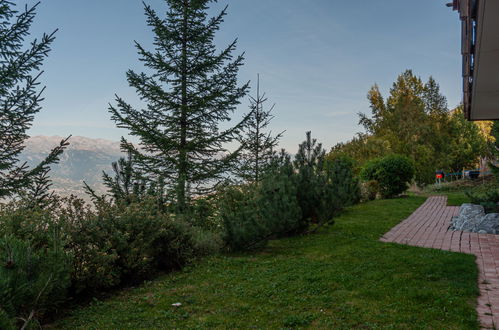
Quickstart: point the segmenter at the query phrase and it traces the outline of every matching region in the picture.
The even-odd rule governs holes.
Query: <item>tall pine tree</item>
[[[265,104],[268,100],[265,93],[260,94],[260,79],[258,74],[256,96],[250,96],[250,111],[247,125],[244,129],[239,140],[242,145],[241,158],[240,156],[241,164],[237,172],[242,179],[251,182],[256,182],[260,181],[263,172],[269,165],[275,153],[275,148],[284,132],[278,134],[274,137],[271,131],[265,131],[274,117],[272,114],[275,104],[265,110]]]
[[[212,18],[207,15],[208,5],[212,0],[165,0],[169,8],[166,18],[162,19],[150,6],[145,5],[147,22],[154,32],[154,51],[148,51],[136,42],[140,59],[152,73],[137,73],[131,70],[126,73],[129,85],[135,89],[140,97],[147,105],[144,109],[136,110],[120,97],[116,98],[117,105],[109,109],[117,126],[128,129],[130,134],[139,138],[141,149],[122,138],[122,148],[133,155],[138,167],[153,178],[164,177],[176,194],[175,202],[180,213],[185,210],[189,194],[203,193],[222,179],[224,174],[234,163],[238,152],[228,152],[226,145],[236,138],[246,119],[227,129],[220,129],[220,123],[231,121],[231,116],[242,97],[246,95],[248,84],[237,86],[237,75],[239,68],[243,63],[243,55],[233,57],[237,40],[221,51],[217,51],[214,44],[214,37],[226,13],[226,8],[218,15]]]
[[[54,40],[55,31],[50,34],[44,34],[40,40],[33,40],[29,45],[25,45],[25,38],[29,35],[29,31],[35,17],[36,6],[26,7],[20,12],[16,11],[14,3],[6,0],[0,0],[0,199],[14,195],[24,188],[28,187],[37,175],[42,177],[48,173],[48,166],[58,161],[59,156],[68,144],[67,139],[62,141],[39,165],[31,169],[25,164],[19,164],[19,156],[24,148],[24,142],[28,138],[27,131],[31,126],[35,114],[41,110],[40,104],[44,88],[39,88],[40,67],[50,51],[50,46]]]

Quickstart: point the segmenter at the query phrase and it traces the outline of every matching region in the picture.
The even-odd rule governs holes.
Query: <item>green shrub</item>
[[[365,163],[360,172],[360,176],[362,180],[367,181],[378,181],[378,172],[381,167],[382,158],[375,158]]]
[[[232,186],[224,189],[219,200],[219,209],[221,220],[224,226],[225,232],[224,240],[229,248],[235,251],[258,247],[265,245],[268,239],[270,230],[265,222],[260,217],[260,212],[258,212],[258,204],[257,187],[254,185],[244,185],[240,186]]]
[[[361,177],[366,181],[374,180],[378,182],[379,188],[379,192],[383,198],[392,198],[402,193],[407,190],[414,176],[414,163],[408,158],[401,155],[391,155],[378,159],[374,159],[367,163],[361,172]]]
[[[223,243],[221,236],[216,233],[208,231],[202,228],[193,226],[181,218],[175,219],[166,217],[161,228],[152,244],[154,260],[158,269],[166,270],[179,269],[184,265],[200,257],[214,254],[220,251]]]
[[[371,201],[376,199],[379,191],[379,185],[377,181],[375,180],[368,180],[370,181],[363,182],[361,185],[361,190],[362,200],[365,201]]]
[[[53,212],[49,210],[36,207],[31,207],[22,202],[13,202],[5,205],[1,205],[0,210],[0,237],[11,235],[15,237],[29,242],[32,247],[36,249],[43,249],[53,245],[54,233],[61,233],[61,226]]]
[[[176,218],[159,210],[157,201],[153,198],[146,198],[139,202],[115,205],[103,201],[99,203],[96,211],[91,211],[81,200],[73,199],[63,211],[61,216],[64,220],[68,237],[68,250],[74,255],[73,286],[77,293],[91,293],[129,283],[134,283],[149,278],[159,270],[169,270],[178,269],[195,258],[216,252],[219,248],[219,238],[187,223],[180,217]]]
[[[482,191],[472,190],[466,191],[466,195],[468,196],[471,201],[471,203],[475,204],[482,205],[487,213],[495,213],[499,212],[499,188],[496,187],[486,191]]]
[[[331,161],[315,163],[321,167],[302,165],[305,161],[295,163],[300,167],[297,171],[291,163],[288,155],[281,153],[262,177],[262,181],[256,185],[249,185],[227,188],[221,200],[220,211],[226,230],[226,242],[232,250],[240,250],[263,245],[269,238],[286,235],[301,233],[308,229],[310,224],[314,221],[321,224],[329,222],[345,207],[357,203],[360,199],[360,192],[359,181],[353,173],[353,161],[345,157],[340,157]],[[302,215],[304,209],[308,212],[307,216]],[[308,195],[303,192],[307,192],[315,196]]]
[[[0,310],[0,329],[5,330],[12,330],[16,329],[15,324],[15,320],[8,315],[1,307]]]
[[[257,209],[260,215],[259,218],[266,222],[269,233],[279,236],[287,235],[294,232],[301,231],[304,224],[302,220],[302,214],[297,197],[297,189],[294,179],[292,165],[288,160],[283,162],[276,161],[263,176],[262,180],[258,186]]]
[[[185,221],[193,225],[193,226],[203,228],[209,231],[220,232],[221,223],[219,221],[217,206],[217,194],[210,194],[212,195],[202,196],[197,198],[190,201],[189,206],[187,210],[183,216]]]
[[[140,281],[149,278],[160,270],[170,270],[177,269],[199,257],[215,253],[221,249],[222,240],[220,235],[192,225],[181,216],[176,217],[165,212],[155,197],[145,197],[139,202],[113,204],[101,199],[92,208],[81,199],[72,197],[57,200],[57,207],[47,210],[27,206],[22,203],[11,203],[0,207],[0,238],[0,269],[0,329],[8,328],[8,323],[16,317],[34,322],[45,312],[49,312],[67,298],[66,288],[75,297],[102,292],[111,288]]]
[[[307,132],[305,141],[300,144],[293,163],[295,172],[297,187],[297,196],[302,212],[302,222],[307,225],[302,226],[305,230],[310,223],[316,223],[320,222],[321,214],[321,202],[323,198],[325,177],[323,171],[323,166],[325,158],[325,151],[320,143],[311,137],[311,132]]]
[[[262,175],[260,183],[228,187],[220,197],[219,213],[225,228],[225,240],[230,250],[243,250],[265,246],[269,238],[284,236],[299,232],[308,227],[308,222],[304,222],[297,196],[296,176],[288,154],[282,152],[279,156],[275,157]]]
[[[361,197],[359,180],[354,174],[354,162],[351,158],[344,156],[340,156],[332,160],[327,160],[324,165],[324,169],[326,181],[323,184],[323,188],[325,192],[322,199],[323,206],[321,208],[322,217],[325,217],[325,221],[329,220],[345,207],[353,205],[359,202]]]
[[[8,325],[7,315],[13,320],[18,320],[18,324],[25,326],[36,324],[38,318],[42,317],[44,313],[49,312],[66,300],[67,296],[67,289],[70,284],[70,258],[59,246],[55,245],[49,249],[34,249],[28,241],[7,236],[0,239],[0,306],[3,311],[0,316],[0,322]]]

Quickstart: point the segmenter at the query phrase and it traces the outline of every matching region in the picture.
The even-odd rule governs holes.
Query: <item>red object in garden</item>
[[[437,174],[436,173],[436,178],[439,179],[443,179],[443,174],[439,174],[441,173]]]

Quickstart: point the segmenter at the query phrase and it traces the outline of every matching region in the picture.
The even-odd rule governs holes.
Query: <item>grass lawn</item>
[[[259,252],[218,256],[207,259],[181,272],[170,274],[137,288],[125,290],[105,301],[96,301],[90,305],[74,311],[66,318],[50,326],[65,329],[112,329],[164,328],[195,329],[269,328],[386,329],[478,329],[475,301],[478,294],[477,271],[473,256],[456,253],[379,242],[378,238],[411,213],[424,201],[424,197],[411,196],[405,198],[375,201],[352,207],[336,220],[335,225],[309,236],[272,241],[267,248]],[[181,307],[173,307],[173,303],[181,303]]]
[[[464,203],[469,203],[471,202],[464,192],[461,192],[458,191],[454,192],[444,192],[440,194],[445,195],[448,197],[448,205],[451,206],[460,206]]]

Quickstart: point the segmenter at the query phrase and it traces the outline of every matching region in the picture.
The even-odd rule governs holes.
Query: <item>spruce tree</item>
[[[62,141],[39,165],[31,169],[25,164],[19,164],[19,156],[24,148],[24,142],[28,138],[27,131],[31,126],[35,114],[41,110],[40,104],[44,88],[39,88],[40,69],[50,50],[51,45],[54,40],[55,31],[50,34],[44,34],[40,40],[33,40],[29,45],[25,45],[25,38],[29,35],[29,31],[35,17],[36,6],[26,7],[20,12],[16,11],[14,3],[6,0],[0,0],[0,199],[11,196],[28,186],[34,177],[48,171],[48,166],[58,161],[60,155],[68,144],[67,139]]]
[[[136,42],[139,57],[151,73],[137,73],[131,70],[126,73],[129,85],[135,89],[142,100],[147,104],[144,109],[136,110],[121,98],[116,96],[116,106],[110,106],[109,110],[117,126],[128,129],[130,134],[139,138],[141,149],[122,138],[122,149],[132,154],[139,167],[152,178],[163,176],[176,195],[175,201],[180,212],[185,210],[188,195],[206,192],[223,178],[224,173],[233,166],[238,152],[228,152],[226,145],[235,139],[246,118],[232,127],[225,129],[220,128],[221,123],[231,121],[231,115],[248,89],[248,84],[237,86],[237,75],[239,68],[243,63],[243,55],[233,56],[237,39],[221,51],[217,51],[214,44],[214,37],[226,14],[226,8],[218,15],[212,18],[207,15],[208,5],[212,0],[165,0],[169,8],[165,19],[161,18],[150,6],[145,5],[147,22],[154,32],[154,51],[148,51]]]
[[[240,159],[241,163],[237,172],[242,179],[249,182],[256,182],[260,181],[262,174],[269,165],[275,153],[274,149],[277,145],[284,132],[278,134],[274,137],[271,131],[265,131],[274,117],[272,114],[275,104],[267,109],[263,108],[267,100],[265,93],[260,94],[260,79],[258,74],[257,83],[256,96],[250,96],[250,111],[247,125],[244,129],[239,140],[242,146],[241,156]]]
[[[25,199],[30,207],[46,208],[52,204],[56,200],[54,199],[55,193],[49,190],[53,184],[49,176],[50,168],[48,167],[41,171],[36,175],[32,179],[26,188],[24,189],[22,194],[24,199]]]

